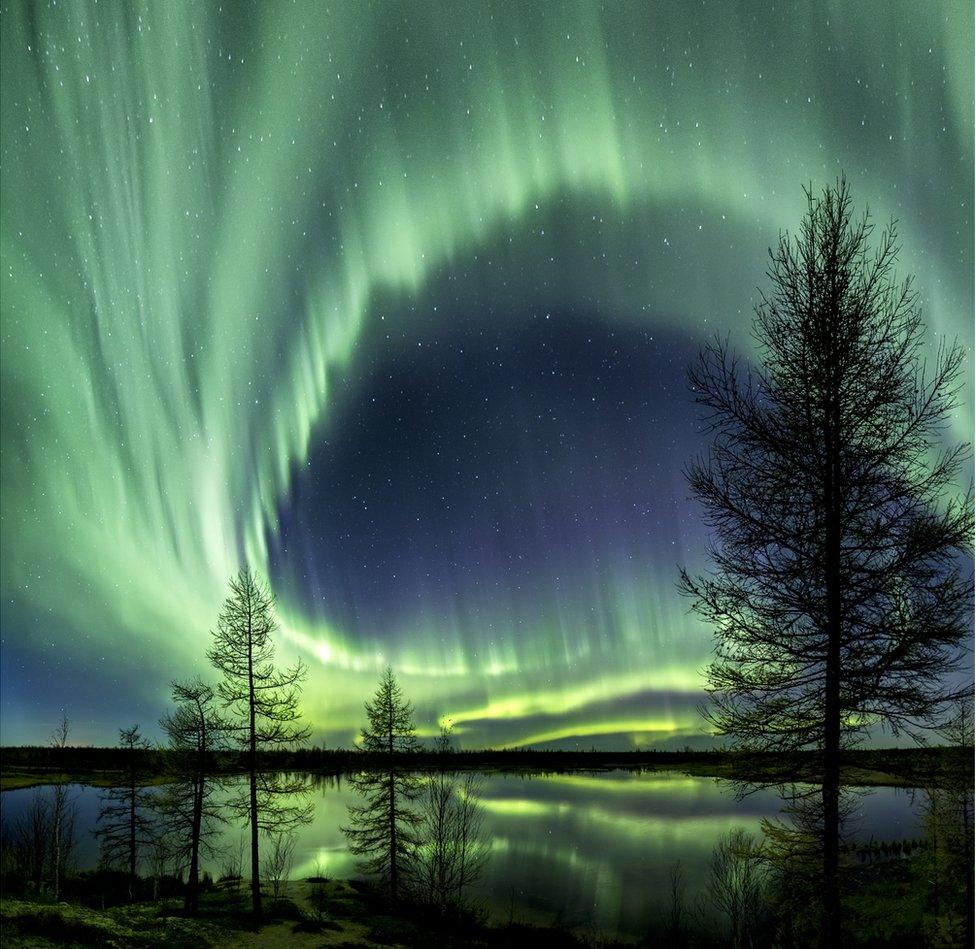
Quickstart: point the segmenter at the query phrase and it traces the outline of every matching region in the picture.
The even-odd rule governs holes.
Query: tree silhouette
[[[944,680],[968,631],[972,579],[961,574],[959,552],[971,549],[972,497],[948,497],[968,446],[938,447],[954,405],[963,350],[956,344],[941,347],[930,368],[922,356],[925,333],[911,279],[897,284],[893,271],[898,249],[893,224],[882,231],[876,251],[870,249],[873,226],[867,213],[855,220],[849,186],[843,181],[815,196],[807,190],[808,210],[797,236],[781,235],[768,271],[773,290],[758,305],[753,330],[761,366],[743,371],[722,340],[704,349],[690,374],[698,403],[706,409],[714,441],[710,456],[691,465],[688,478],[713,530],[712,572],[695,578],[682,571],[681,583],[697,610],[716,630],[716,657],[709,670],[710,720],[736,747],[777,749],[816,748],[822,751],[823,941],[834,946],[840,941],[839,850],[840,751],[872,724],[913,732],[935,725],[956,693]]]
[[[388,667],[383,674],[373,700],[364,703],[368,723],[362,734],[361,746],[364,751],[388,756],[389,762],[385,770],[360,772],[351,781],[365,800],[362,804],[349,806],[350,825],[342,829],[349,841],[351,852],[364,858],[359,865],[364,872],[377,876],[388,886],[390,897],[396,900],[404,877],[409,875],[411,863],[417,843],[415,834],[420,818],[410,806],[421,790],[417,777],[408,771],[395,768],[394,754],[416,752],[419,748],[414,727],[412,705],[404,699],[392,669]]]
[[[763,929],[767,927],[765,912],[767,877],[766,868],[756,857],[755,844],[750,835],[740,829],[734,829],[723,836],[714,847],[708,866],[707,889],[714,908],[723,922],[725,944],[734,949],[747,949],[758,944]]]
[[[59,780],[52,786],[51,816],[52,828],[51,851],[51,871],[54,902],[60,901],[61,883],[66,863],[70,858],[74,845],[75,822],[77,809],[72,799],[68,785]],[[63,766],[62,754],[67,746],[70,733],[70,724],[65,712],[62,708],[61,716],[51,735],[50,746],[56,750],[60,778],[64,778],[60,771]]]
[[[483,810],[479,804],[482,783],[469,773],[460,780],[442,770],[426,779],[420,796],[419,809],[421,820],[415,857],[414,888],[419,898],[444,914],[451,911],[459,912],[464,909],[467,890],[481,878],[490,851],[483,820]]]
[[[217,711],[215,689],[198,678],[183,683],[172,682],[172,695],[176,708],[162,717],[160,724],[169,739],[171,778],[157,806],[162,816],[167,838],[174,841],[178,855],[187,861],[188,873],[185,895],[185,909],[188,914],[196,913],[198,906],[200,848],[209,849],[207,841],[216,821],[221,819],[220,809],[213,799],[216,782],[208,777],[214,751],[223,746],[226,723]]]
[[[26,882],[30,884],[35,891],[40,891],[43,884],[46,864],[50,853],[51,833],[52,828],[50,810],[42,794],[36,792],[31,795],[29,804],[14,821],[10,841],[18,868]]]
[[[217,687],[218,696],[232,717],[227,727],[246,754],[247,780],[245,789],[230,798],[228,805],[233,814],[250,824],[252,913],[261,917],[259,830],[269,836],[311,820],[311,806],[302,798],[307,789],[301,781],[287,779],[277,772],[260,770],[259,755],[262,750],[291,745],[307,739],[310,730],[299,723],[298,697],[307,670],[301,662],[283,671],[274,666],[275,647],[271,635],[277,629],[272,593],[245,567],[230,582],[230,590],[213,633],[213,645],[206,655],[222,677]]]
[[[109,788],[103,793],[95,836],[101,841],[102,860],[108,865],[125,865],[128,874],[129,900],[135,899],[139,850],[153,840],[153,828],[150,816],[153,805],[152,795],[142,786],[145,775],[141,753],[150,746],[141,736],[138,725],[119,729],[120,745],[125,751],[124,782],[117,786]]]

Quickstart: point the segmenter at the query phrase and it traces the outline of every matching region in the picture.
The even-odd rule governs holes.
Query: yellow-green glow
[[[622,330],[681,334],[691,345],[718,329],[747,344],[748,315],[770,242],[802,214],[801,182],[830,180],[843,169],[878,218],[899,218],[904,272],[916,274],[934,350],[946,332],[972,339],[972,10],[905,3],[822,4],[807,34],[780,12],[759,27],[749,3],[730,4],[715,21],[698,10],[573,2],[544,17],[530,4],[256,4],[75,0],[55,5],[10,4],[2,22],[2,504],[5,741],[43,737],[43,717],[63,700],[62,662],[79,673],[78,705],[95,741],[108,739],[117,717],[156,720],[173,676],[197,671],[230,573],[244,560],[262,574],[275,574],[280,510],[370,359],[366,339],[404,338],[431,319],[430,287],[450,284],[455,295],[442,327],[446,334],[470,297],[507,291],[489,320],[514,332],[536,310],[585,311]],[[392,662],[428,730],[449,717],[469,743],[516,746],[617,733],[622,744],[650,743],[697,729],[694,707],[710,642],[674,595],[674,570],[694,527],[651,498],[650,541],[639,549],[622,536],[611,560],[580,549],[573,576],[554,583],[539,617],[487,575],[473,578],[446,611],[418,584],[389,628],[341,621],[335,604],[280,588],[283,660],[301,656],[314,665],[305,700],[318,741],[351,743],[377,670]],[[661,446],[674,498],[684,498],[682,449]],[[952,424],[957,438],[972,435],[971,360],[964,405]],[[490,257],[498,285],[479,287],[466,276]],[[798,41],[815,54],[783,57]]]

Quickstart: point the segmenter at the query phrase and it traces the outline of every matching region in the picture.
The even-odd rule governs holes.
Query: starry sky
[[[245,561],[269,580],[279,602],[279,655],[311,665],[303,703],[317,744],[351,745],[381,667],[391,663],[416,706],[421,735],[450,718],[461,745],[625,748],[695,744],[710,638],[675,591],[677,565],[701,566],[705,532],[683,481],[682,466],[705,446],[684,374],[700,343],[719,331],[748,351],[750,319],[771,244],[804,213],[803,184],[824,185],[846,172],[858,203],[900,223],[902,273],[915,273],[932,345],[957,335],[969,351],[962,405],[946,437],[967,438],[973,427],[973,14],[970,2],[481,3],[4,2],[0,3],[2,395],[2,742],[45,741],[63,705],[79,742],[112,743],[118,726],[138,721],[152,734],[173,678],[206,671],[204,653],[230,574]]]

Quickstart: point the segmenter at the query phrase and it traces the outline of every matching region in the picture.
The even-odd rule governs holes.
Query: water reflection
[[[761,819],[776,817],[782,804],[775,789],[759,791],[739,801],[728,781],[673,773],[615,771],[603,773],[547,774],[485,774],[482,779],[485,827],[490,840],[490,857],[475,895],[496,919],[566,925],[636,936],[667,912],[670,870],[680,860],[690,900],[704,890],[709,856],[718,839],[734,828],[758,835]],[[355,860],[340,829],[347,819],[347,806],[358,799],[353,785],[341,776],[308,776],[307,780],[314,807],[312,822],[299,830],[292,878],[321,875],[339,878],[356,876]],[[888,840],[917,836],[919,830],[910,795],[898,789],[877,788],[858,798],[856,836]],[[98,811],[99,789],[75,785],[71,793],[79,808],[76,862],[79,867],[94,867],[99,854],[92,832]],[[4,792],[0,801],[4,821],[14,821],[41,789]],[[236,847],[244,829],[231,826],[222,831],[222,845]],[[219,858],[202,863],[215,876],[221,871]]]

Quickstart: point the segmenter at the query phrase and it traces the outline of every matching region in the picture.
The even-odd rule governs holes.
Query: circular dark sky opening
[[[584,580],[591,586],[608,567],[641,573],[669,552],[673,563],[684,554],[670,545],[662,552],[662,538],[681,534],[691,512],[681,485],[681,467],[697,445],[695,413],[684,374],[698,344],[690,337],[621,323],[596,315],[536,310],[515,321],[493,320],[474,305],[454,314],[432,306],[444,320],[440,333],[430,326],[388,335],[382,325],[371,334],[358,374],[349,377],[330,422],[324,426],[281,511],[281,529],[270,551],[275,583],[306,615],[321,615],[345,629],[376,632],[418,612],[448,614],[454,598],[490,601],[492,588],[502,589],[509,604],[544,623],[547,603],[572,599]]]

